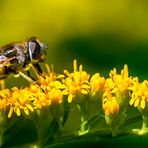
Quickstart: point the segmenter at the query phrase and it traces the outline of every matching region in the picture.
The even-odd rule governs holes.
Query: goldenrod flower
[[[115,68],[111,71],[109,75],[112,80],[108,80],[112,83],[110,83],[113,90],[111,90],[115,92],[118,91],[123,92],[127,90],[131,84],[131,79],[132,78],[128,77],[128,68],[126,64],[125,63],[124,68],[125,69],[121,70],[121,74],[119,74],[121,75],[117,74],[117,72]]]
[[[79,71],[77,68],[77,62],[75,59],[73,62],[73,66],[74,72],[70,73],[66,70],[64,70],[64,72],[67,76],[67,78],[65,79],[63,79],[63,83],[65,86],[65,90],[62,92],[66,95],[68,95],[68,102],[71,103],[76,94],[82,93],[83,94],[88,94],[90,88],[89,83],[89,76],[86,71],[83,71],[82,69],[82,65],[79,66]]]
[[[55,102],[62,103],[63,99],[63,94],[61,90],[62,89],[64,89],[64,85],[61,83],[59,79],[61,75],[58,75],[46,64],[47,71],[48,73],[43,72],[43,74],[37,74],[37,78],[38,78],[37,82],[39,86],[42,89],[38,92],[41,92],[37,95],[36,96],[36,100],[34,101],[34,105],[38,107],[39,108],[50,105],[50,104]],[[34,89],[38,89],[39,88],[32,88],[32,91],[35,91]],[[34,87],[36,86],[31,86]],[[36,91],[37,92],[37,90]]]
[[[93,75],[90,80],[91,92],[91,93],[93,96],[97,93],[95,92],[99,92],[98,91],[103,89],[105,84],[105,78],[103,77],[101,77],[99,73],[97,73]]]
[[[106,79],[104,87],[105,89],[105,91],[113,91],[111,90],[115,89],[115,84],[113,80],[111,79],[113,78],[110,78]]]
[[[29,111],[33,112],[34,110],[33,105],[32,107],[32,102],[34,99],[34,98],[31,93],[26,89],[28,88],[20,89],[16,88],[18,87],[14,87],[13,89],[12,87],[11,96],[10,95],[8,99],[7,97],[7,105],[9,108],[8,118],[10,118],[14,112],[15,114],[16,112],[17,116],[20,116],[22,112],[22,111],[27,115],[29,115]]]
[[[119,103],[118,103],[116,98],[114,95],[113,97],[111,93],[107,93],[107,91],[104,95],[103,104],[102,106],[104,110],[105,114],[105,115],[109,116],[107,115],[112,115],[112,114],[120,112],[119,111]]]
[[[111,114],[115,112],[119,111],[119,105],[121,108],[121,106],[125,108],[126,107],[128,102],[127,99],[127,94],[129,94],[129,89],[132,83],[132,79],[129,77],[128,76],[128,69],[127,65],[124,65],[124,69],[122,71],[121,69],[121,74],[117,74],[117,72],[115,68],[109,73],[110,78],[106,79],[104,88],[103,101],[103,108],[104,108],[106,113],[109,114]]]
[[[32,84],[28,87],[28,91],[34,96],[34,99],[32,103],[35,109],[38,109],[36,108],[41,109],[43,107],[51,105],[51,100],[50,100],[46,98],[46,94],[44,93],[42,89],[37,86],[33,84]]]
[[[49,90],[52,88],[60,88],[58,89],[63,88],[63,85],[62,84],[58,79],[59,76],[51,69],[50,68],[46,63],[47,72],[49,73],[44,72],[41,74],[37,74],[38,81],[37,79],[37,81],[42,89],[46,90],[50,89]]]
[[[146,80],[141,83],[140,84],[137,78],[134,82],[132,88],[131,86],[132,93],[131,97],[132,97],[129,103],[131,104],[129,105],[134,105],[134,107],[138,107],[142,109],[144,109],[146,105],[146,104],[148,101],[148,81]]]
[[[48,96],[48,97],[51,101],[53,103],[62,103],[63,99],[63,94],[61,90],[55,88],[54,87],[51,91],[47,92],[46,97]]]

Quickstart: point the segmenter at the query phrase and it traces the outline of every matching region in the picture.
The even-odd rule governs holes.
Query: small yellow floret
[[[143,109],[145,108],[148,101],[148,81],[146,80],[141,83],[140,84],[137,78],[133,80],[133,86],[131,88],[132,93],[131,97],[132,97],[129,103],[130,105],[134,105],[134,107],[137,107]]]
[[[98,91],[103,89],[105,84],[105,78],[103,77],[101,77],[99,73],[97,73],[93,75],[90,80],[91,92],[91,93],[93,96],[97,93],[95,92],[99,92]]]
[[[66,70],[64,70],[65,75],[67,75],[67,78],[63,79],[63,83],[65,87],[65,90],[63,92],[64,95],[68,95],[68,102],[71,103],[76,94],[82,93],[83,94],[88,94],[90,89],[89,82],[89,74],[88,76],[87,72],[83,71],[82,65],[79,66],[79,70],[77,70],[77,62],[78,61],[74,60],[73,65],[73,71],[75,72],[70,73]]]

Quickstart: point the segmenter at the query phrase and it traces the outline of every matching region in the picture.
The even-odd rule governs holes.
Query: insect
[[[0,47],[0,80],[2,80],[12,75],[14,76],[18,76],[20,75],[26,79],[30,82],[33,82],[33,80],[28,76],[24,73],[24,71],[28,71],[31,66],[32,66],[39,72],[41,72],[41,70],[38,63],[42,62],[45,60],[45,56],[46,54],[45,50],[47,47],[46,45],[41,42],[35,37],[32,37],[26,41],[22,42],[17,42],[13,43]]]

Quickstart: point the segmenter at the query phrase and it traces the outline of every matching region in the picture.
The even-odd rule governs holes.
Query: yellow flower
[[[54,88],[52,87],[56,88],[54,87],[61,89],[59,88],[63,88],[63,87],[62,83],[57,79],[62,75],[59,76],[51,69],[50,68],[46,63],[46,68],[48,73],[44,72],[41,74],[37,74],[37,78],[38,78],[37,82],[40,86],[41,88],[45,90],[47,89]]]
[[[148,103],[148,81],[146,80],[141,83],[140,84],[137,78],[136,78],[133,83],[133,86],[131,87],[132,93],[131,99],[129,103],[131,104],[129,105],[134,105],[134,107],[138,107],[142,109],[144,109],[146,106],[147,101]]]
[[[98,91],[103,89],[105,84],[105,78],[103,77],[101,77],[99,73],[97,73],[93,75],[90,80],[91,92],[91,93],[93,96],[97,93],[95,92],[99,92]]]
[[[112,114],[120,112],[119,111],[119,102],[118,104],[117,100],[115,96],[112,96],[112,94],[108,92],[107,94],[107,91],[104,95],[103,104],[102,106],[104,110],[105,114],[105,115],[109,116],[107,115],[112,115]]]
[[[107,79],[106,79],[105,84],[104,88],[105,86],[105,91],[111,91],[115,88],[115,84],[113,80],[111,79],[113,78],[109,78]]]
[[[61,90],[62,89],[64,89],[64,85],[60,82],[60,78],[64,76],[61,75],[57,75],[46,63],[47,72],[49,73],[44,72],[41,74],[37,74],[37,83],[41,89],[39,92],[37,87],[33,86],[30,88],[34,93],[34,90],[37,94],[36,95],[36,100],[34,101],[34,105],[39,108],[46,106],[48,106],[55,102],[62,103],[63,99],[63,94]],[[40,93],[37,93],[38,92]]]
[[[33,104],[35,107],[36,108],[40,109],[44,107],[50,106],[51,104],[51,100],[47,97],[45,93],[41,92],[38,92],[36,95],[35,99],[33,103]]]
[[[121,74],[117,74],[117,72],[115,68],[109,73],[110,78],[106,79],[104,88],[103,101],[102,107],[105,113],[105,117],[106,123],[112,127],[113,129],[113,135],[116,135],[116,131],[114,131],[114,128],[117,128],[119,123],[121,124],[121,123],[123,124],[126,118],[126,113],[129,100],[128,101],[129,94],[129,90],[132,83],[132,79],[128,76],[128,69],[127,65],[124,65],[124,69],[122,71],[121,69]],[[120,117],[121,115],[121,119]]]
[[[129,89],[130,85],[131,85],[131,81],[132,81],[130,77],[128,77],[128,68],[126,64],[125,63],[124,68],[125,69],[121,70],[121,74],[120,75],[118,74],[117,73],[115,68],[111,71],[109,75],[111,79],[112,80],[109,80],[111,85],[109,85],[113,88],[111,88],[113,92],[119,91],[122,92],[127,91],[125,90]]]
[[[63,99],[63,94],[61,90],[54,88],[46,94],[47,97],[48,95],[48,97],[51,101],[53,103],[62,103]]]
[[[117,74],[117,72],[115,68],[109,73],[110,78],[106,79],[104,89],[105,90],[104,95],[107,98],[105,99],[109,98],[113,98],[111,96],[115,97],[113,102],[117,105],[115,106],[119,109],[120,108],[116,106],[119,106],[119,104],[121,108],[121,106],[123,107],[124,105],[124,107],[128,105],[128,101],[129,91],[130,88],[132,83],[132,79],[128,76],[128,69],[127,65],[124,65],[124,69],[122,71],[121,69],[121,74]],[[116,97],[116,102],[115,100]],[[118,102],[118,105],[117,104]]]
[[[28,88],[28,92],[29,90],[30,94],[31,92],[34,97],[34,99],[32,103],[35,109],[39,108],[40,109],[43,107],[47,106],[51,104],[51,100],[47,100],[46,97],[46,96],[42,89],[37,86],[33,84],[31,84]]]
[[[30,91],[30,92],[34,93],[35,97],[34,101],[33,102],[34,107],[40,109],[44,107],[50,106],[52,103],[62,103],[63,99],[63,94],[61,90],[54,88],[53,88],[49,91],[47,91],[47,90],[43,92],[43,91],[38,88],[37,86],[33,85],[31,85],[29,89]]]
[[[89,75],[87,74],[88,73],[82,70],[82,65],[79,66],[79,70],[77,70],[77,62],[75,59],[73,62],[73,66],[74,72],[70,73],[66,70],[64,70],[65,75],[67,75],[67,78],[65,79],[63,79],[63,83],[65,86],[65,91],[64,89],[63,94],[68,95],[68,102],[71,103],[76,94],[82,93],[83,94],[88,94],[89,90],[90,90],[89,81]]]
[[[8,118],[9,118],[14,114],[12,113],[16,113],[18,117],[19,116],[20,116],[22,112],[22,111],[27,115],[29,115],[29,111],[33,112],[34,110],[34,109],[32,105],[32,100],[33,102],[34,98],[31,93],[26,89],[28,88],[20,89],[16,88],[18,87],[14,87],[13,89],[12,87],[11,96],[10,95],[8,99],[7,97],[7,105],[9,108]]]

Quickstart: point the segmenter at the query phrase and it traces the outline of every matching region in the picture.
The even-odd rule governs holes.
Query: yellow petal
[[[132,104],[136,101],[134,100],[136,99],[132,98],[129,103],[130,105],[134,105]]]
[[[51,72],[51,70],[48,64],[45,64],[48,74],[52,73]]]
[[[89,89],[90,87],[91,86],[85,84],[81,86],[83,87],[81,88]]]
[[[68,95],[68,94],[67,90],[64,90],[62,91],[63,95]]]
[[[79,67],[79,71],[82,72],[83,66],[81,64]]]
[[[96,73],[91,77],[90,82],[91,83],[92,83],[98,79],[100,78],[100,74],[98,73]]]
[[[137,107],[139,105],[139,101],[141,100],[137,99],[136,100],[134,104],[134,107]]]
[[[126,63],[124,66],[123,72],[123,76],[124,78],[128,78],[128,67]]]
[[[56,87],[57,87],[61,89],[64,89],[64,85],[59,81],[54,81],[55,88]]]
[[[76,58],[73,62],[73,67],[75,73],[77,70],[77,61]]]
[[[24,111],[26,115],[29,115],[29,111],[27,107],[23,109],[25,110]]]
[[[19,116],[21,115],[20,109],[18,106],[15,110],[15,111],[18,117]]]
[[[84,89],[82,89],[81,92],[83,94],[89,94],[87,93],[89,92]]]
[[[73,99],[73,95],[69,94],[68,98],[68,102],[71,103]]]
[[[11,117],[13,113],[13,107],[10,107],[9,113],[8,114],[8,118],[12,118]]]
[[[33,113],[34,109],[30,104],[26,104],[27,108],[31,111],[32,111]]]
[[[57,79],[66,78],[64,77],[66,76],[61,74],[57,76]]]
[[[146,100],[142,99],[140,105],[140,106],[143,110],[145,107],[145,101]]]
[[[65,73],[68,77],[70,75],[68,71],[66,70],[64,70],[64,75]]]

